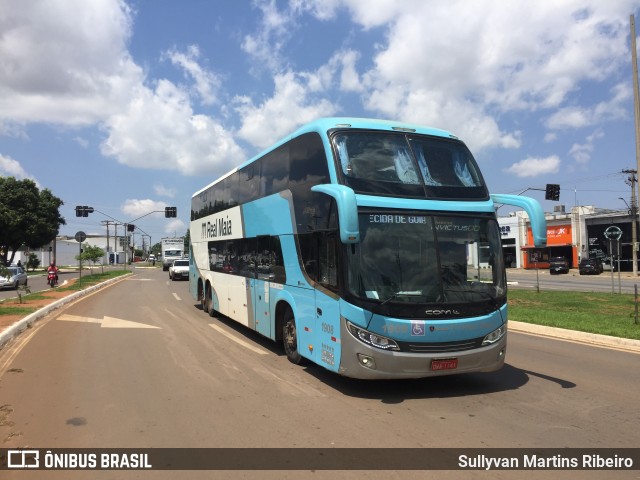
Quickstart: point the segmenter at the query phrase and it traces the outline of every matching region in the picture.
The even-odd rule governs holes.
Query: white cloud
[[[167,80],[160,80],[154,91],[144,87],[140,87],[128,106],[105,122],[109,135],[100,148],[104,155],[114,157],[121,163],[138,168],[174,170],[185,175],[192,175],[224,171],[238,164],[245,156],[230,134],[224,127],[208,116],[194,113],[189,100],[188,94]]]
[[[177,236],[181,236],[187,231],[187,227],[183,221],[178,219],[173,219],[169,221],[164,225],[164,233]]]
[[[632,102],[632,91],[627,84],[618,84],[612,90],[610,100],[584,107],[576,106],[571,106],[560,109],[549,117],[545,125],[551,129],[580,128],[591,126],[609,120],[624,118],[626,115],[625,104]]]
[[[0,72],[0,123],[48,122],[67,125],[87,125],[100,121],[116,111],[128,101],[129,90],[143,81],[142,70],[133,62],[126,48],[132,30],[132,17],[130,9],[123,0],[97,0],[89,2],[82,0],[27,2],[15,2],[11,0],[0,0]]]
[[[32,122],[46,122],[62,125],[100,125],[108,136],[100,147],[103,154],[131,167],[174,170],[186,174],[221,172],[245,158],[228,131],[211,117],[194,113],[188,91],[195,91],[204,105],[215,103],[219,79],[198,64],[200,53],[197,46],[191,46],[183,53],[172,49],[165,56],[193,81],[193,86],[177,87],[168,80],[157,80],[154,90],[146,86],[144,72],[133,61],[127,49],[127,43],[131,35],[133,18],[131,10],[123,0],[71,0],[63,2],[16,2],[0,0],[0,105],[0,133],[19,135],[20,125]]]
[[[72,139],[77,143],[77,144],[84,148],[87,148],[89,144],[89,141],[83,137],[77,136]]]
[[[154,186],[154,190],[157,195],[172,198],[174,198],[176,194],[176,189],[174,188],[164,186],[166,185],[160,184],[155,184]]]
[[[132,221],[142,218],[157,218],[164,215],[165,207],[170,206],[166,203],[161,201],[156,201],[149,199],[127,199],[120,207],[121,211]],[[171,236],[175,235],[179,236],[183,235],[187,228],[185,223],[181,220],[177,218],[164,221],[162,228],[163,232]]]
[[[19,162],[12,158],[11,157],[0,154],[0,176],[10,176],[14,177],[19,180],[25,179],[29,179],[34,181],[39,188],[41,188],[37,180],[31,175],[26,172]]]
[[[279,11],[275,0],[258,1],[254,3],[262,12],[261,24],[255,33],[244,36],[241,48],[254,59],[251,69],[254,73],[264,68],[273,72],[280,70],[285,62],[281,51],[286,42],[290,39],[295,25],[295,12],[289,9]]]
[[[578,164],[587,164],[590,160],[593,153],[595,147],[594,145],[595,141],[599,139],[604,137],[604,132],[601,130],[597,130],[586,138],[586,142],[582,144],[573,144],[569,152]]]
[[[165,56],[175,65],[179,66],[192,78],[195,83],[195,89],[204,105],[211,105],[216,103],[216,91],[220,86],[221,82],[218,76],[199,65],[197,61],[200,56],[200,51],[198,45],[190,45],[185,53],[181,53],[174,49],[166,52]]]
[[[265,148],[280,138],[291,132],[300,125],[317,118],[334,114],[337,109],[332,103],[325,99],[314,98],[313,91],[322,83],[318,76],[311,74],[297,74],[288,72],[274,77],[275,87],[274,95],[257,106],[247,97],[237,97],[234,102],[236,111],[241,117],[242,125],[237,133],[239,137],[249,142],[256,147]]]
[[[148,214],[152,212],[160,212],[158,213],[152,213],[151,216],[157,216],[164,215],[164,210],[167,205],[165,202],[160,202],[149,199],[127,199],[120,207],[121,211],[131,219],[140,217]]]
[[[501,0],[449,1],[376,0],[368,2],[356,0],[297,0],[298,8],[326,21],[337,18],[345,11],[364,29],[384,28],[387,42],[377,46],[372,67],[358,75],[364,80],[362,103],[376,115],[428,124],[455,131],[474,149],[496,147],[519,148],[522,132],[506,130],[499,122],[501,113],[525,111],[549,111],[549,128],[581,128],[599,121],[621,118],[627,88],[621,85],[613,93],[610,101],[591,105],[587,97],[581,96],[582,107],[570,106],[585,80],[596,84],[619,77],[629,60],[628,43],[629,14],[639,3],[635,0],[604,2],[597,0],[542,0],[535,2],[505,2]]]
[[[544,158],[536,158],[530,157],[513,164],[512,166],[503,170],[507,172],[522,178],[527,177],[534,177],[552,173],[556,173],[559,171],[560,161],[559,156],[554,155]]]

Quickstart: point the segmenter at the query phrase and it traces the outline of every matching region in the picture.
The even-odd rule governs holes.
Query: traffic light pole
[[[115,225],[120,224],[124,225],[125,231],[125,235],[124,237],[126,240],[124,248],[124,268],[127,269],[127,252],[130,248],[128,231],[135,232],[135,226],[133,222],[138,220],[154,213],[161,213],[163,210],[152,211],[146,214],[136,218],[126,223],[124,223],[105,213],[88,206],[75,206],[76,217],[87,217],[89,213],[98,212],[105,216],[110,218],[116,222]],[[166,218],[175,218],[177,215],[177,207],[165,207],[164,213]],[[109,234],[108,229],[109,222],[107,222],[107,243]],[[132,260],[134,257],[134,252],[132,252]],[[117,254],[117,245],[115,254]]]

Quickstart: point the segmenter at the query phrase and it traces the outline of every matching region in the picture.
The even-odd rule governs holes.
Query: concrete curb
[[[133,273],[128,273],[91,286],[87,288],[60,299],[32,313],[8,327],[4,331],[0,332],[0,349],[8,342],[25,330],[30,327],[38,320],[53,311],[83,296],[94,292],[100,289],[129,277]]]
[[[509,320],[508,327],[511,331],[526,333],[576,342],[592,345],[619,349],[635,353],[640,353],[640,340],[629,339],[576,331],[565,329],[545,326]]]

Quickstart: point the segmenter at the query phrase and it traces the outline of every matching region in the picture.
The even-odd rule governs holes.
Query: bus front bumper
[[[475,349],[466,351],[429,354],[400,352],[387,350],[382,350],[360,342],[344,329],[342,337],[342,354],[339,373],[347,377],[363,379],[382,379],[419,378],[469,373],[497,371],[503,367],[506,354],[507,332],[496,343]]]

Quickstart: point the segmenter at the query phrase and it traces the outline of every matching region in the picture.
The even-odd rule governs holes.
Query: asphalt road
[[[359,381],[340,377],[313,365],[296,366],[288,362],[282,350],[269,341],[226,320],[212,319],[203,313],[188,294],[187,282],[170,282],[165,271],[137,269],[135,275],[57,311],[0,352],[0,435],[4,448],[23,447],[55,448],[72,447],[185,447],[376,448],[426,447],[619,448],[640,446],[640,429],[638,368],[640,357],[636,354],[510,332],[506,367],[499,372],[406,381]],[[300,478],[303,474],[319,478],[336,478],[336,473],[284,471],[260,472],[128,472],[33,472],[3,472],[3,478]],[[638,472],[570,471],[549,470],[533,472],[512,471],[486,472],[386,472],[342,471],[338,478],[594,478],[638,478]]]

